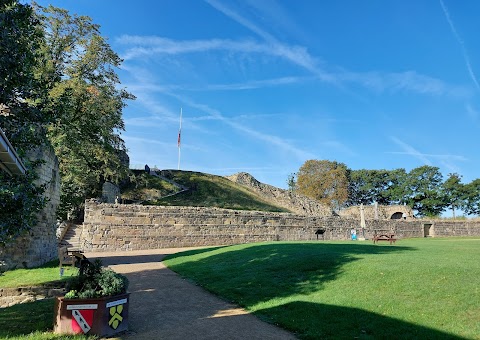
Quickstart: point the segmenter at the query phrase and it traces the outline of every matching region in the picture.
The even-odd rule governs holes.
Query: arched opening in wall
[[[392,219],[402,219],[403,213],[401,212],[396,212],[389,218]]]
[[[434,237],[434,228],[433,224],[424,224],[424,237]]]

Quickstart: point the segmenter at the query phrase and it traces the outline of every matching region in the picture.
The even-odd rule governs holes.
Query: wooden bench
[[[59,265],[61,269],[64,265],[71,265],[72,267],[75,266],[76,257],[71,254],[69,254],[68,249],[66,246],[63,246],[58,248]]]
[[[78,249],[73,248],[69,248],[65,246],[61,246],[63,247],[59,247],[59,261],[60,267],[62,267],[67,264],[73,266],[71,267],[75,266],[79,267],[83,260],[87,260],[82,251]]]
[[[374,244],[379,242],[380,241],[387,241],[391,244],[390,245],[395,243],[397,239],[396,239],[394,234],[375,234],[373,237],[373,242]]]

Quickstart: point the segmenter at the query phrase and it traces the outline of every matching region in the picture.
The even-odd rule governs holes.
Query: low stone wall
[[[467,221],[469,220],[461,221],[445,221],[441,220],[439,221],[422,221],[426,224],[432,223],[431,236],[436,237],[441,237],[464,236],[480,236],[480,222],[476,221]]]
[[[83,226],[82,243],[86,251],[104,251],[154,249],[171,247],[222,245],[266,241],[288,241],[317,240],[315,232],[320,229],[325,231],[323,235],[319,235],[318,239],[333,240],[345,240],[350,238],[350,229],[360,229],[360,220],[333,216],[327,217],[314,217],[285,213],[275,213],[252,211],[240,211],[216,208],[148,206],[99,203],[90,199],[85,206],[85,220]],[[401,220],[367,220],[366,238],[371,238],[374,233],[393,233],[400,238],[424,236],[424,220],[407,221]]]
[[[0,308],[10,307],[16,304],[30,302],[43,299],[57,296],[61,296],[65,294],[65,282],[56,282],[48,285],[42,286],[29,287],[11,288],[0,288]]]

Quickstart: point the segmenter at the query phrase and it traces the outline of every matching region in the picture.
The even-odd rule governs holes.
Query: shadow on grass
[[[287,297],[297,294],[308,294],[323,289],[325,283],[336,279],[345,264],[359,260],[363,255],[382,254],[415,250],[415,248],[396,246],[380,246],[364,244],[311,242],[311,243],[277,243],[272,243],[237,246],[227,251],[212,251],[201,249],[171,255],[167,259],[166,263],[170,269],[191,279],[205,288],[240,304],[244,306],[250,306],[275,298]],[[184,256],[192,256],[192,260],[181,261]],[[174,261],[178,257],[180,261]]]
[[[8,336],[14,336],[25,335],[35,331],[44,331],[51,330],[53,326],[52,324],[53,318],[54,302],[53,298],[44,300],[21,304],[16,305],[9,307],[0,309],[0,337],[4,338]]]
[[[45,299],[32,302],[20,304],[4,308],[0,308],[0,339],[23,339],[25,338],[43,340],[89,339],[93,340],[99,338],[95,336],[75,335],[62,335],[53,333],[54,307],[55,299]]]
[[[426,327],[395,319],[360,309],[299,301],[258,311],[255,315],[268,322],[272,316],[286,329],[293,332],[301,339],[467,339]]]

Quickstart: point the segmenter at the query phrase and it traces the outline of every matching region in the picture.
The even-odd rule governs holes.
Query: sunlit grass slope
[[[170,256],[165,262],[170,268],[218,295],[243,306],[260,317],[296,333],[300,338],[309,339],[327,338],[364,339],[394,338],[399,339],[428,339],[457,338],[480,339],[480,239],[411,239],[398,241],[396,246],[384,245],[374,245],[369,242],[292,242],[262,243],[224,247],[216,249],[190,251]]]
[[[197,172],[171,170],[166,173],[168,179],[172,180],[190,189],[189,190],[172,196],[161,198],[161,197],[180,191],[166,181],[146,174],[138,171],[136,173],[137,181],[130,184],[122,190],[122,196],[129,199],[142,200],[144,204],[183,206],[191,206],[214,207],[243,210],[251,210],[281,212],[287,212],[286,209],[276,206],[266,201],[252,191],[223,177]]]

